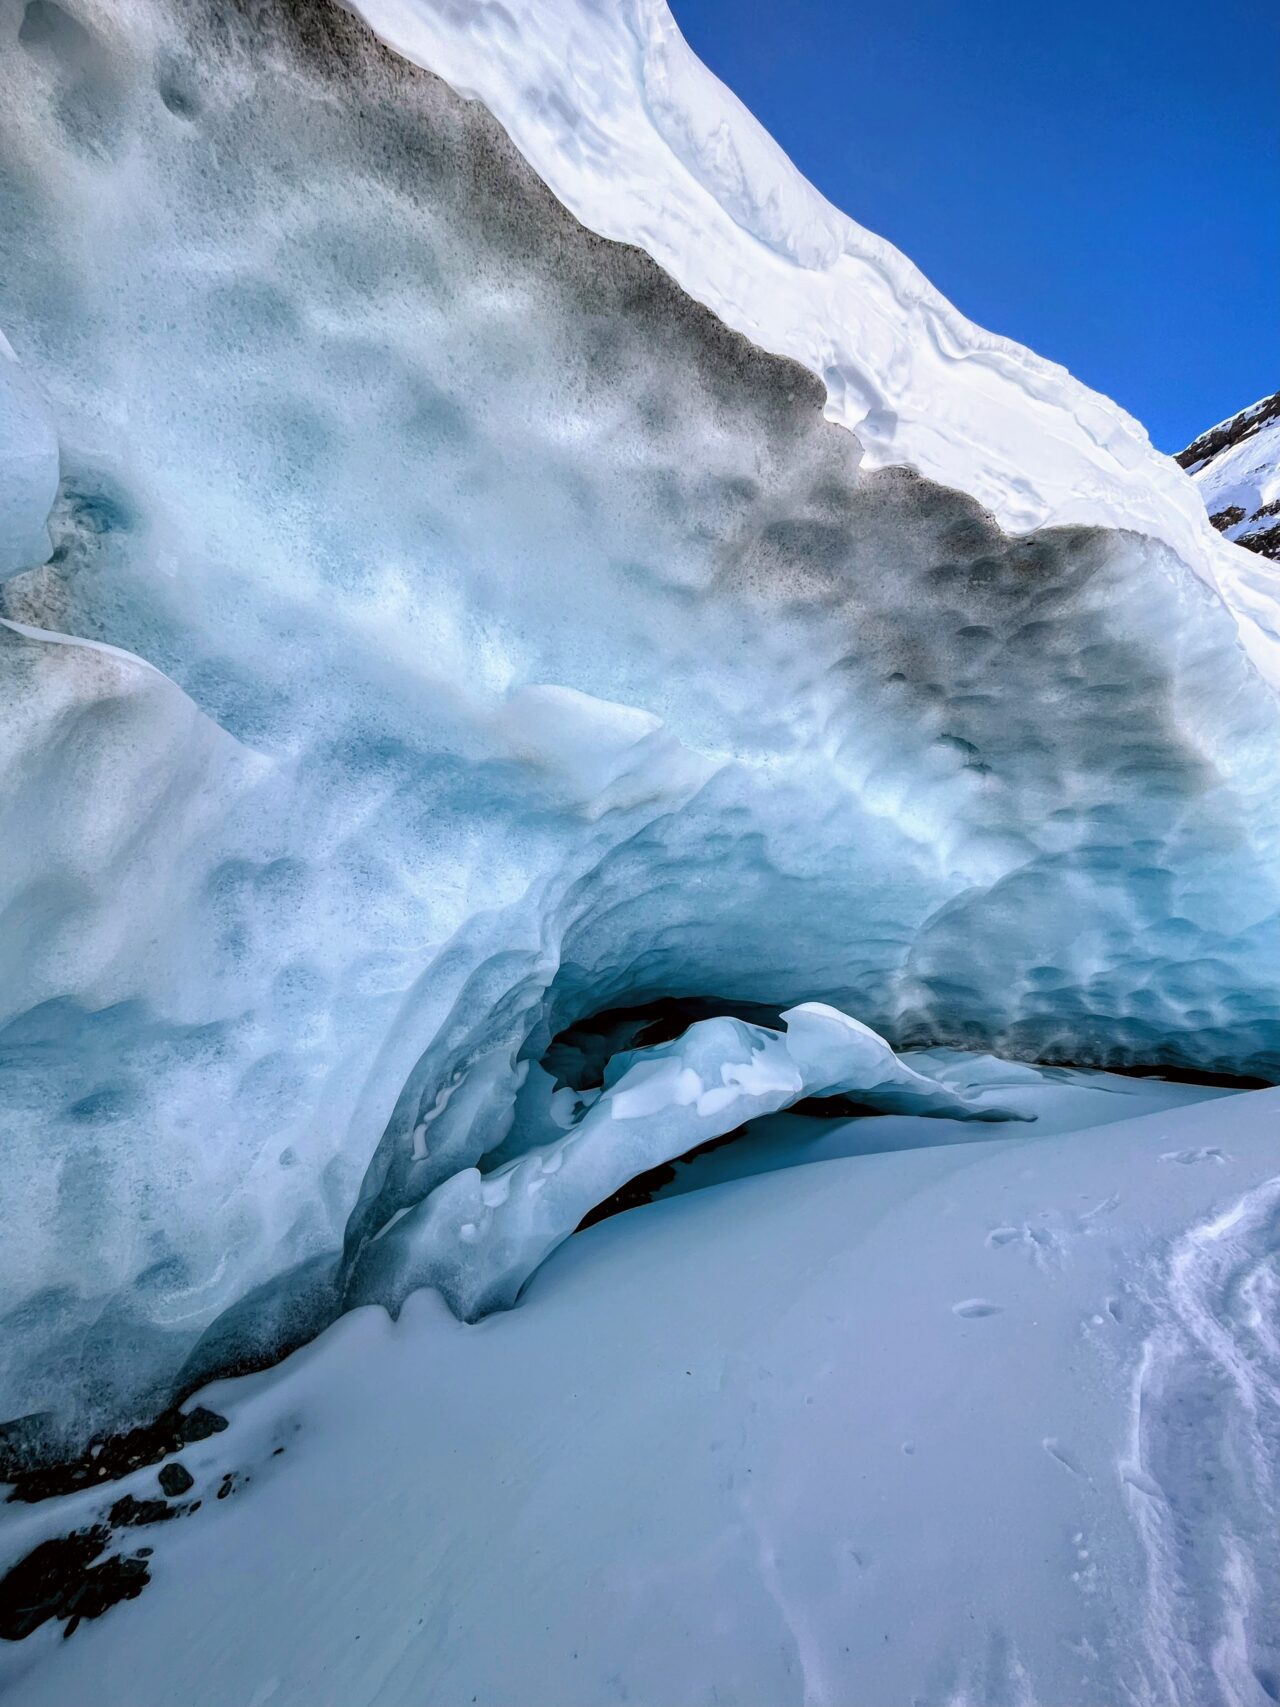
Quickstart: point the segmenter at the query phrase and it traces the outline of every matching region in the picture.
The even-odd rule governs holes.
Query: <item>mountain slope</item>
[[[1229,539],[1268,558],[1280,559],[1280,392],[1274,393],[1207,431],[1175,457],[1178,463],[1190,473],[1200,488],[1213,525]]]

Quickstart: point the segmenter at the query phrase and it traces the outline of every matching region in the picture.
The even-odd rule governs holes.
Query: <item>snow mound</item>
[[[145,1415],[212,1370],[271,1355],[330,1321],[360,1288],[362,1265],[441,1189],[462,1193],[548,1140],[540,1064],[565,1030],[608,1009],[696,997],[708,1016],[827,1002],[898,1047],[940,1045],[1052,1060],[1280,1075],[1280,710],[1246,651],[1262,631],[1215,593],[1210,569],[1238,552],[1191,512],[1195,489],[1109,405],[1015,347],[966,329],[902,260],[825,207],[687,54],[660,7],[403,10],[404,28],[434,18],[436,70],[485,96],[546,183],[487,109],[394,54],[340,7],[166,0],[6,0],[0,8],[0,317],[22,366],[3,358],[3,562],[42,557],[54,421],[60,469],[48,560],[4,582],[0,1030],[4,1248],[0,1255],[0,1409],[17,1439],[68,1440]],[[680,1138],[660,1116],[591,1145],[593,1183]]]

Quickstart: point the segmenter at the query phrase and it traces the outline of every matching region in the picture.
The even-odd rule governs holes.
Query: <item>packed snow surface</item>
[[[830,1160],[696,1191],[604,1222],[557,1251],[519,1310],[461,1326],[429,1291],[414,1294],[395,1324],[379,1308],[356,1311],[281,1368],[200,1394],[231,1426],[182,1455],[197,1513],[116,1536],[117,1549],[155,1548],[142,1596],[63,1638],[53,1622],[1,1657],[21,1707],[224,1707],[233,1702],[285,1707],[418,1707],[425,1701],[504,1707],[599,1707],[599,1703],[969,1707],[1267,1707],[1280,1680],[1280,1344],[1274,1328],[1280,1285],[1280,1091],[1261,1091],[1038,1140],[1022,1128],[978,1127],[986,1141]],[[156,1496],[154,1465],[111,1490],[2,1513],[5,1560],[52,1532],[88,1523],[121,1494]]]
[[[370,6],[370,19],[421,71],[336,5],[170,0],[0,0],[0,327],[1,528],[0,909],[0,1411],[8,1449],[63,1450],[154,1412],[208,1376],[303,1341],[355,1302],[392,1302],[429,1277],[466,1311],[508,1298],[598,1189],[717,1130],[811,1082],[780,1015],[819,1002],[874,1031],[876,1054],[941,1047],[1068,1063],[1280,1075],[1280,722],[1250,558],[1212,531],[1187,478],[1106,401],[952,312],[903,259],[826,206],[689,53],[659,5]],[[593,1086],[558,1084],[549,1064],[575,1026],[672,997],[701,1003],[694,1036]],[[774,1041],[739,1048],[757,1021]]]

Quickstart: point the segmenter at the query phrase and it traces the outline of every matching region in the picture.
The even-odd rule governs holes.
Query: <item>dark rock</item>
[[[1193,469],[1210,461],[1222,452],[1255,435],[1270,421],[1280,416],[1280,391],[1204,433],[1174,457],[1184,469]]]
[[[79,1585],[71,1592],[58,1616],[69,1618],[63,1637],[69,1637],[73,1633],[81,1618],[95,1618],[120,1601],[136,1598],[151,1577],[147,1561],[139,1555],[128,1557],[117,1555],[86,1571]]]
[[[95,1564],[110,1540],[111,1530],[101,1524],[41,1543],[0,1579],[0,1637],[13,1641],[24,1639],[50,1618],[67,1619],[66,1637],[73,1633],[81,1618],[96,1618],[118,1601],[135,1598],[151,1578],[144,1553],[130,1557],[114,1556]]]
[[[161,1499],[138,1500],[133,1495],[125,1495],[113,1504],[109,1513],[109,1520],[112,1525],[119,1527],[139,1526],[168,1520],[178,1515],[181,1508],[171,1506]]]
[[[162,1491],[167,1497],[174,1498],[187,1492],[194,1484],[194,1478],[181,1462],[173,1461],[162,1466],[157,1477]]]
[[[74,1586],[78,1584],[89,1565],[103,1551],[111,1536],[105,1524],[96,1526],[41,1543],[22,1559],[0,1581],[0,1637],[10,1641],[23,1639],[52,1616],[65,1616],[62,1609]]]
[[[203,1407],[198,1406],[181,1416],[181,1435],[182,1443],[188,1445],[196,1443],[225,1430],[229,1424],[226,1418]]]

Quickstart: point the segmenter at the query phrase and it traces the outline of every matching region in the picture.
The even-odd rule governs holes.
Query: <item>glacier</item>
[[[366,1700],[494,1698],[685,1700],[765,1685],[778,1700],[1031,1701],[1253,1702],[1276,1698],[1275,1100],[1112,1076],[1107,1067],[1275,1080],[1280,1048],[1275,600],[1267,569],[1210,528],[1194,485],[1120,411],[1028,353],[963,321],[899,255],[825,205],[686,49],[662,5],[364,3],[363,7],[8,1],[0,10],[0,544],[3,780],[1,1413],[10,1474],[194,1402],[231,1420],[181,1452],[203,1506],[128,1559],[147,1598],[60,1641],[51,1620],[0,1662],[22,1700]],[[153,1464],[2,1516],[4,1566],[66,1528],[114,1525],[113,1559],[137,1544],[125,1501],[155,1499]],[[568,1235],[636,1174],[678,1163],[649,1209]]]
[[[523,1088],[560,1035],[594,1014],[681,996],[727,1022],[819,1001],[859,1020],[894,1048],[957,1047],[1040,1061],[1276,1077],[1280,1035],[1274,606],[1256,563],[1210,529],[1193,486],[1123,414],[1054,367],[962,321],[899,255],[828,208],[683,46],[663,7],[366,5],[373,32],[334,6],[6,3],[0,74],[0,209],[9,261],[1,287],[4,519],[3,1216],[0,1407],[14,1451],[76,1449],[93,1431],[138,1422],[211,1375],[273,1357],[369,1299],[441,1189],[458,1191],[548,1139]]]
[[[1280,1696],[1280,1350],[1275,1121],[1280,1074],[1280,632],[1272,567],[1211,527],[1195,483],[1113,403],[955,312],[903,256],[828,205],[686,46],[659,0],[0,0],[0,911],[0,1475],[0,1572],[0,1678],[24,1704],[484,1700],[524,1707],[610,1700],[1263,1707]],[[23,1565],[70,1533],[142,1600],[119,1613]],[[646,1207],[581,1229],[642,1181]]]

